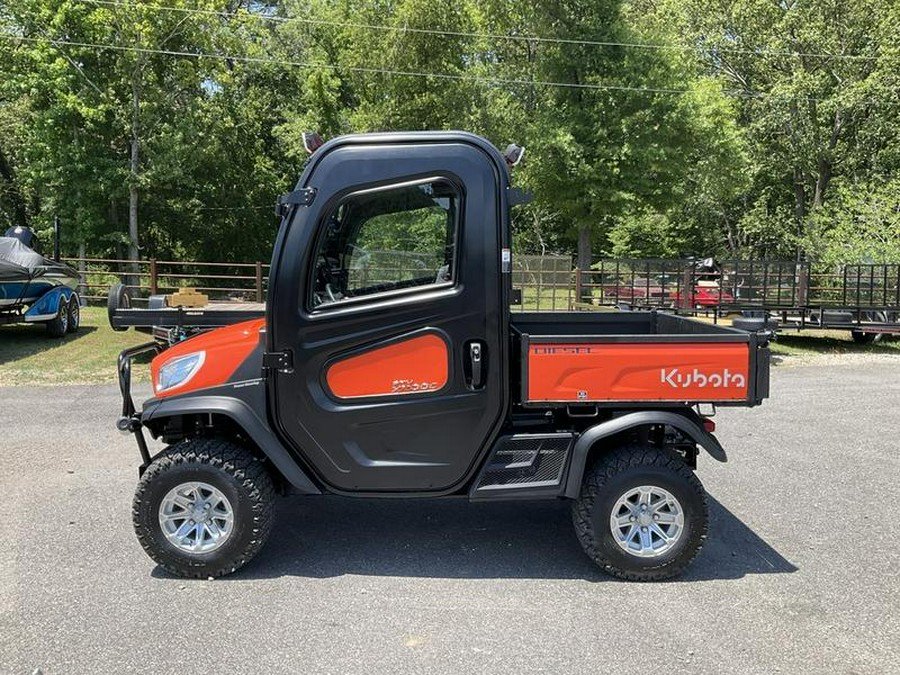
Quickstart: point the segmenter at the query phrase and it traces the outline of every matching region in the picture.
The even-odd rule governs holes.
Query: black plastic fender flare
[[[685,414],[655,410],[629,413],[596,425],[583,432],[576,441],[572,453],[572,459],[566,482],[565,496],[574,499],[579,495],[589,452],[596,442],[604,438],[615,435],[632,428],[651,425],[666,425],[676,428],[693,440],[717,461],[727,462],[726,452],[716,438],[690,417]]]
[[[190,396],[168,399],[158,399],[145,403],[141,416],[141,421],[144,425],[172,417],[199,414],[216,414],[228,417],[254,442],[272,463],[277,471],[301,494],[316,495],[321,492],[279,441],[267,423],[260,419],[249,404],[237,398],[219,395]]]

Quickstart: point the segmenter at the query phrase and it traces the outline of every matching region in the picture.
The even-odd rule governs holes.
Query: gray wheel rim
[[[181,551],[195,554],[213,551],[224,545],[233,532],[234,524],[234,512],[231,504],[222,492],[208,483],[194,481],[180,484],[168,492],[160,503],[159,512],[159,521],[163,534],[170,543]]]
[[[671,492],[656,486],[644,485],[629,490],[620,496],[613,506],[609,521],[613,537],[619,547],[630,555],[643,558],[652,558],[660,556],[672,549],[680,539],[684,530],[684,512],[681,505]]]
[[[72,329],[79,327],[80,317],[80,307],[77,301],[73,299],[70,303],[69,322],[69,327],[74,328]]]
[[[66,303],[61,301],[59,305],[58,313],[58,317],[63,334],[68,330],[69,322],[68,320],[69,316],[69,309]]]

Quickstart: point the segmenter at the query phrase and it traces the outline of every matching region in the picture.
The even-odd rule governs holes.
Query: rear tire
[[[46,323],[47,331],[48,335],[53,338],[61,338],[65,336],[68,330],[69,320],[69,308],[68,304],[62,296],[58,304],[58,309],[55,317]]]
[[[853,329],[851,332],[851,336],[855,344],[864,345],[871,344],[880,338],[880,334],[872,333],[867,333]]]
[[[121,283],[116,283],[110,287],[107,306],[108,312],[108,318],[111,326],[114,331],[125,331],[128,327],[116,327],[113,323],[113,318],[114,314],[117,309],[130,309],[132,305],[130,293],[125,285]]]
[[[732,322],[732,327],[741,330],[748,332],[756,332],[764,330],[766,327],[766,319],[762,317],[741,317],[739,318],[735,318]]]
[[[264,545],[272,526],[275,494],[271,478],[262,461],[242,447],[222,439],[196,439],[184,441],[168,448],[149,465],[141,479],[133,501],[133,523],[137,537],[147,554],[163,568],[177,576],[198,578],[217,577],[234,572],[252,559]]]
[[[80,326],[80,305],[78,295],[73,294],[70,299],[68,305],[68,320],[67,333],[73,333],[77,332]]]
[[[602,457],[586,471],[580,494],[573,507],[573,522],[579,541],[589,557],[608,574],[627,580],[652,581],[667,579],[679,575],[690,565],[705,543],[708,531],[708,503],[702,484],[679,456],[668,451],[632,444],[617,449]]]

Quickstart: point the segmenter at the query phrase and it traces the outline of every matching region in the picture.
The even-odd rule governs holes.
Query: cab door
[[[500,257],[506,174],[495,153],[462,137],[413,142],[387,137],[376,143],[352,138],[326,145],[300,182],[316,191],[312,205],[298,207],[280,237],[273,268],[279,270],[270,295],[270,349],[291,353],[293,367],[272,374],[270,393],[277,428],[314,473],[334,490],[362,492],[447,491],[464,482],[497,432],[506,407],[506,327]]]

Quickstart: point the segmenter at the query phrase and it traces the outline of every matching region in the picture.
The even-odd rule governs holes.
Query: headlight
[[[159,370],[156,388],[157,393],[171,389],[186,384],[199,370],[205,359],[205,352],[199,352],[176,358],[164,364]]]

